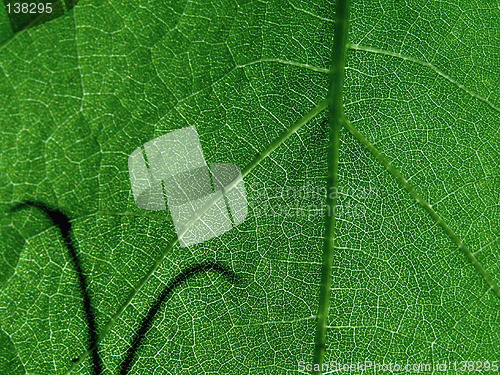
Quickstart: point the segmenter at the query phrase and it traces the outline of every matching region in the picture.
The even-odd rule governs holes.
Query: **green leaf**
[[[16,353],[16,350],[12,342],[6,333],[0,330],[0,342],[2,349],[0,360],[0,368],[4,373],[13,374],[24,374],[25,371],[19,358]]]
[[[119,374],[133,350],[127,374],[188,373],[268,374],[311,373],[313,361],[324,364],[324,372],[333,371],[332,363],[436,364],[499,360],[500,344],[499,242],[500,234],[500,135],[499,8],[489,1],[429,2],[352,2],[349,13],[334,12],[347,3],[220,1],[182,2],[81,2],[71,11],[44,24],[12,34],[5,11],[0,15],[0,206],[0,369],[9,374],[100,374],[95,358],[102,360],[102,374]],[[141,145],[167,132],[196,125],[207,162],[237,164],[243,172],[249,206],[246,221],[220,236],[190,247],[180,248],[169,212],[140,210],[135,204],[129,179],[128,156]],[[42,204],[67,215],[69,232],[52,220]],[[85,310],[84,283],[88,286],[91,310]],[[39,206],[12,210],[22,202],[40,202]],[[133,345],[143,326],[147,328],[139,345]],[[89,313],[96,324],[92,340]],[[195,273],[197,264],[214,265]],[[333,85],[335,72],[346,77]],[[349,16],[349,28],[340,26]]]

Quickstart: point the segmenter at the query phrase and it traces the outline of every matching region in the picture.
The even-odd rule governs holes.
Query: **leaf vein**
[[[372,47],[349,43],[347,48],[356,51],[362,51],[367,52],[394,57],[417,64],[430,69],[440,76],[456,86],[468,94],[472,97],[481,101],[489,106],[496,111],[500,113],[500,107],[496,105],[484,97],[467,88],[467,87],[450,76],[432,64],[428,62],[422,61],[416,58],[409,56],[404,55],[396,52],[385,50]]]
[[[381,163],[396,181],[399,185],[403,187],[422,208],[429,214],[432,219],[443,231],[450,239],[464,254],[491,289],[500,299],[500,288],[495,281],[471,251],[462,241],[459,237],[447,224],[443,219],[432,207],[415,189],[409,181],[403,177],[399,170],[395,168],[385,156],[355,127],[347,120],[345,124],[346,129]]]

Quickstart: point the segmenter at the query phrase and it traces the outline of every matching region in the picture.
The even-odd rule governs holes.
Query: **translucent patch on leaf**
[[[129,158],[129,171],[132,190],[136,205],[140,208],[148,210],[166,210],[166,199],[181,247],[197,244],[221,235],[244,221],[248,212],[247,207],[246,192],[240,169],[233,164],[212,163],[210,171],[205,161],[196,128],[193,126],[177,130],[154,139],[144,144],[144,154],[141,148],[134,149]]]

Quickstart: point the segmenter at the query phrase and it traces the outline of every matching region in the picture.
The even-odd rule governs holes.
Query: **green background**
[[[37,209],[9,213],[14,203],[35,199],[60,208],[70,216],[80,257],[86,272],[99,327],[104,325],[176,233],[166,212],[153,213],[136,208],[130,186],[127,163],[130,152],[146,142],[175,129],[196,125],[207,162],[236,163],[242,170],[264,148],[326,96],[331,52],[333,36],[334,3],[299,1],[182,1],[92,2],[81,0],[72,12],[40,26],[12,35],[4,13],[0,16],[0,209],[0,369],[9,374],[63,374],[86,347],[87,328],[74,268],[56,228]],[[106,373],[115,375],[141,319],[165,284],[186,266],[208,258],[225,263],[244,279],[244,285],[234,286],[218,273],[201,274],[179,289],[160,312],[138,353],[130,374],[278,374],[297,373],[298,361],[312,362],[323,240],[324,216],[321,211],[327,166],[328,131],[324,111],[293,135],[245,178],[250,213],[243,224],[219,237],[189,248],[174,248],[99,346]],[[499,154],[500,9],[490,1],[429,2],[353,1],[349,42],[374,48],[373,52],[348,50],[344,100],[346,116],[378,148],[429,203],[476,256],[495,281],[499,278],[500,197]],[[459,250],[387,172],[348,132],[342,129],[340,149],[340,196],[329,320],[326,361],[424,363],[471,360],[500,360],[500,301]],[[306,186],[315,193],[305,197],[279,194],[284,187],[298,192]],[[91,374],[91,362],[87,358],[74,373]],[[255,214],[266,205],[281,214]]]

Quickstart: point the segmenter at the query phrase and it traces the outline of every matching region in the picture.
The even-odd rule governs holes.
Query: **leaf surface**
[[[334,3],[286,2],[88,2],[81,0],[69,14],[11,36],[4,18],[0,18],[0,122],[1,126],[0,223],[0,343],[0,369],[22,374],[93,374],[92,358],[72,362],[88,350],[89,336],[78,273],[60,230],[37,208],[9,211],[19,202],[36,201],[61,209],[71,219],[72,239],[88,283],[98,331],[111,327],[98,346],[105,374],[118,374],[138,329],[165,286],[192,264],[208,261],[226,265],[242,282],[234,283],[219,272],[201,272],[180,283],[157,312],[131,363],[129,374],[275,374],[298,373],[298,362],[312,363],[320,289],[327,189],[329,127],[323,101],[327,94],[334,33]],[[500,231],[499,118],[499,9],[487,1],[407,3],[352,1],[343,101],[346,118],[434,210],[481,265],[494,284],[498,284]],[[340,131],[336,221],[324,362],[430,363],[499,360],[500,300],[486,280],[438,223],[360,140],[343,126]],[[219,237],[184,249],[175,243],[175,230],[168,212],[143,211],[135,206],[127,168],[128,156],[145,142],[171,131],[195,124],[207,163],[236,163],[245,174],[249,214],[243,223]]]

